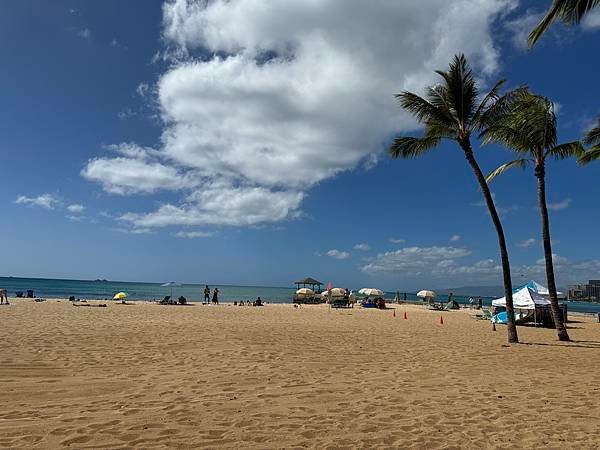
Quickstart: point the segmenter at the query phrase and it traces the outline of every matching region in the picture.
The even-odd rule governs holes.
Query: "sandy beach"
[[[440,314],[413,306],[390,305],[394,310],[330,310],[324,306],[268,305],[264,308],[199,305],[180,307],[141,303],[129,306],[109,303],[107,308],[74,307],[67,301],[36,302],[20,299],[0,308],[2,348],[0,361],[0,448],[294,448],[298,447],[507,448],[596,448],[600,447],[600,326],[592,317],[574,316],[569,331],[576,343],[558,344],[553,329],[518,328],[523,344],[507,346],[504,327],[493,333],[489,322],[473,320],[474,311],[443,312],[444,325],[439,324]]]

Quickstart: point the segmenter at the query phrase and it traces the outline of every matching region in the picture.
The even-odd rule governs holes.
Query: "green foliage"
[[[490,173],[486,178],[486,182],[490,182],[498,176],[510,169],[514,167],[518,167],[524,169],[526,168],[529,163],[534,162],[528,158],[518,159],[504,164],[499,167]]]
[[[529,47],[533,47],[539,39],[547,30],[554,21],[559,20],[568,25],[579,24],[584,16],[596,7],[600,6],[600,0],[553,0],[552,5],[543,19],[530,34],[528,38]]]
[[[476,81],[464,55],[460,54],[454,57],[447,71],[436,71],[442,79],[442,83],[428,88],[424,98],[414,93],[406,91],[396,95],[401,107],[408,111],[421,123],[425,126],[425,132],[423,137],[398,137],[389,148],[390,155],[395,158],[414,158],[436,147],[442,139],[449,139],[459,141],[465,141],[469,139],[473,130],[480,129],[484,127],[486,121],[500,114],[506,107],[507,101],[498,93],[505,80],[500,81],[480,100]]]
[[[584,138],[584,143],[591,147],[580,157],[578,162],[581,164],[586,164],[592,161],[600,159],[600,117],[597,118],[597,125],[593,129],[588,132]]]
[[[536,164],[543,164],[547,157],[558,159],[581,156],[584,151],[582,144],[578,141],[565,143],[557,145],[557,122],[553,103],[548,98],[536,95],[524,88],[512,94],[510,101],[502,115],[497,115],[479,135],[485,144],[494,143],[503,145],[518,153],[527,153]],[[495,177],[514,165],[514,161],[502,166],[492,173]]]

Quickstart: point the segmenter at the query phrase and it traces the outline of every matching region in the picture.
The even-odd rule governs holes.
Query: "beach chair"
[[[29,298],[34,298],[34,291],[32,290],[27,290],[27,294],[26,297]]]
[[[15,294],[16,297],[18,298],[22,298],[24,293],[22,292],[24,291],[17,291]]]
[[[165,296],[164,299],[159,301],[158,303],[162,305],[168,305],[170,302],[171,296]]]
[[[491,320],[492,318],[491,310],[485,309],[482,310],[482,315],[475,315],[474,318],[480,320]]]
[[[349,299],[333,299],[330,305],[333,308],[349,308],[350,306],[350,304]]]

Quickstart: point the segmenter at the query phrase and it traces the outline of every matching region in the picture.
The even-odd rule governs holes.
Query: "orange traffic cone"
[[[408,319],[406,310],[404,313],[404,318],[405,320]]]
[[[444,317],[440,316],[439,324],[442,325],[444,324],[443,318]]]
[[[495,322],[492,322],[492,331],[496,331],[496,329]]]

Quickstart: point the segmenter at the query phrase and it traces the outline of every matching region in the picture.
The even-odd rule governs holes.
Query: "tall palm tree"
[[[546,162],[548,158],[561,159],[581,156],[585,150],[579,141],[557,144],[557,122],[553,103],[548,99],[523,90],[513,101],[512,110],[500,117],[479,135],[485,143],[500,143],[524,157],[504,164],[492,172],[487,178],[488,182],[512,167],[524,167],[530,164],[534,165],[534,173],[537,178],[538,188],[538,200],[542,226],[542,236],[549,295],[553,318],[560,341],[570,341],[569,336],[562,319],[558,302],[553,263],[548,213],[546,199]]]
[[[594,160],[600,159],[600,115],[597,120],[597,125],[593,129],[588,132],[584,138],[584,143],[590,147],[579,159],[579,164],[586,164]]]
[[[600,0],[553,0],[552,4],[545,16],[528,37],[528,43],[530,47],[533,47],[539,39],[547,30],[554,21],[559,20],[568,25],[579,24],[583,17],[594,8],[600,6]]]
[[[425,99],[413,93],[405,91],[396,95],[401,106],[415,116],[425,127],[424,137],[397,137],[388,150],[393,158],[412,158],[417,157],[438,146],[442,139],[455,140],[463,152],[478,182],[497,233],[502,263],[508,320],[508,342],[518,343],[518,337],[514,319],[511,276],[508,254],[502,225],[486,180],[475,158],[471,143],[472,131],[482,130],[487,123],[503,113],[509,104],[510,94],[500,98],[499,91],[505,80],[498,81],[490,92],[479,101],[477,83],[469,67],[463,54],[455,56],[447,71],[436,71],[443,79],[441,84],[428,88]]]

